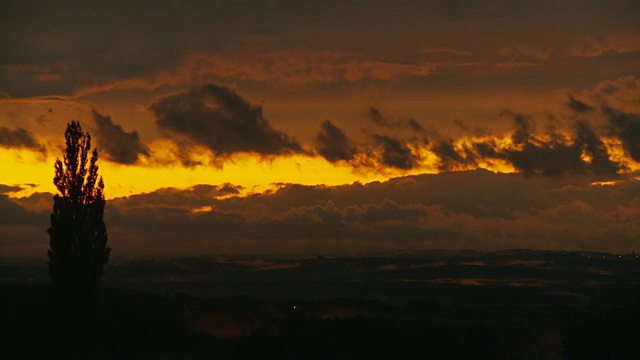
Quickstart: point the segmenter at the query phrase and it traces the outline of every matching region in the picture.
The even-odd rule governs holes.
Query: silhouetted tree
[[[59,193],[54,196],[53,211],[50,218],[51,225],[47,232],[50,238],[49,262],[48,266],[54,290],[65,292],[89,292],[97,287],[103,272],[103,268],[109,257],[110,250],[107,246],[107,232],[103,218],[105,202],[103,191],[104,185],[102,178],[98,176],[98,153],[95,149],[91,153],[91,136],[83,131],[78,121],[73,121],[68,124],[65,132],[66,148],[63,161],[56,159],[55,166],[55,175],[53,181]]]

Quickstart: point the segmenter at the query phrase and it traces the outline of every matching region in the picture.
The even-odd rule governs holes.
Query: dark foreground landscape
[[[228,359],[463,359],[631,359],[640,357],[640,262],[636,254],[617,254],[515,250],[495,253],[433,251],[420,253],[344,258],[279,258],[231,257],[164,259],[152,258],[130,261],[114,261],[106,267],[102,285],[89,308],[61,311],[51,300],[45,260],[0,260],[0,285],[3,350],[11,358],[190,359],[205,358]]]

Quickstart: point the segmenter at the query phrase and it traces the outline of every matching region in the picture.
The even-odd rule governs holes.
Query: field
[[[94,304],[83,312],[55,305],[51,300],[45,263],[37,260],[3,261],[1,267],[3,339],[7,340],[6,351],[17,358],[40,358],[46,354],[58,354],[63,357],[130,358],[221,358],[328,359],[459,358],[514,359],[631,358],[638,354],[640,307],[638,292],[640,263],[635,254],[617,254],[515,250],[495,253],[434,251],[419,253],[343,258],[232,257],[163,259],[153,258],[113,262],[106,268],[103,284],[93,299]]]

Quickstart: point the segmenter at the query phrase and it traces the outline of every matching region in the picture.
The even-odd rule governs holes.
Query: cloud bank
[[[388,181],[330,187],[326,186],[281,185],[277,190],[243,197],[237,196],[238,188],[230,184],[197,186],[185,189],[168,188],[109,201],[105,215],[114,253],[124,256],[154,255],[253,254],[348,254],[442,248],[492,250],[512,248],[597,250],[617,252],[637,251],[640,231],[640,181],[630,177],[606,184],[593,182],[597,178],[586,176],[562,179],[534,178],[478,170],[474,171],[400,177]],[[47,243],[42,238],[49,210],[33,208],[31,198],[12,199],[0,194],[0,213],[5,215],[0,223],[0,248],[6,255],[25,253],[45,256]]]

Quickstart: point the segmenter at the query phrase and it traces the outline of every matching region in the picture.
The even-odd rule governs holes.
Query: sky
[[[640,24],[640,4],[636,1],[262,1],[148,1],[0,1],[0,257],[45,256],[48,245],[47,228],[52,205],[54,163],[64,150],[64,130],[70,121],[79,120],[99,152],[107,202],[105,220],[114,257],[252,254],[345,255],[437,249],[493,250],[519,248],[623,252],[640,251]]]

